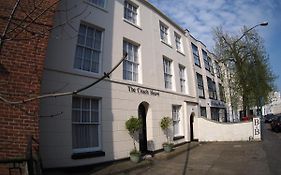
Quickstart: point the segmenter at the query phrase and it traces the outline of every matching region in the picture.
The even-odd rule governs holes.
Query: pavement
[[[154,155],[154,157],[148,158],[139,163],[133,163],[128,160],[119,161],[109,164],[100,166],[88,167],[88,169],[83,169],[83,171],[72,171],[74,170],[67,171],[47,172],[43,175],[62,175],[66,174],[79,175],[104,175],[108,174],[113,175],[190,175],[249,175],[247,174],[256,175],[270,175],[281,174],[281,169],[279,165],[281,161],[281,133],[275,133],[270,130],[269,125],[263,126],[264,133],[263,137],[264,137],[263,141],[219,142],[207,142],[209,143],[194,142],[188,143],[178,147],[171,153],[167,153],[161,152]]]

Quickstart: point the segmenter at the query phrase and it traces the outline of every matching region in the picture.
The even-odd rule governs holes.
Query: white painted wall
[[[195,117],[194,124],[194,132],[195,138],[199,140],[200,141],[245,141],[249,140],[249,138],[253,137],[253,126],[252,122],[234,123],[221,123],[214,121],[201,117]]]

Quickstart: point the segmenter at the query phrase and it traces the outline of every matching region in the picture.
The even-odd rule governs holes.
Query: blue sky
[[[275,75],[279,76],[276,81],[276,85],[279,91],[281,90],[281,19],[280,21],[281,13],[281,0],[149,0],[152,4],[163,12],[183,28],[188,29],[193,36],[204,43],[211,52],[214,45],[212,31],[213,27],[222,26],[224,30],[225,30],[231,34],[238,35],[242,27],[245,26],[251,27],[264,21],[268,21],[269,25],[265,27],[260,27],[256,28],[257,31],[261,36],[264,39],[266,50],[269,56],[269,62],[272,70]]]

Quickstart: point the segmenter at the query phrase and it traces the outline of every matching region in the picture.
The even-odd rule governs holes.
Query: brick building
[[[40,83],[48,40],[49,32],[52,26],[53,15],[56,4],[54,0],[43,1],[39,0],[32,1],[24,0],[20,1],[10,0],[1,0],[0,15],[1,50],[0,53],[0,96],[3,100],[0,100],[0,159],[2,163],[0,164],[0,174],[8,174],[10,164],[3,163],[5,161],[17,158],[25,158],[28,139],[31,136],[37,140],[39,139],[38,116],[39,105],[37,99],[30,102],[13,105],[8,102],[4,102],[3,98],[10,101],[17,101],[40,95]],[[12,169],[13,173],[17,173],[18,169]]]

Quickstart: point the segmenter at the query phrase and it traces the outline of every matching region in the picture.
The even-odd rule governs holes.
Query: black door
[[[146,110],[144,105],[142,104],[140,104],[138,109],[138,113],[139,117],[142,121],[142,127],[139,133],[139,144],[140,148],[139,149],[142,154],[146,153],[147,151],[147,139],[146,122]]]
[[[190,138],[192,142],[194,139],[193,126],[194,118],[192,114],[190,116]]]

